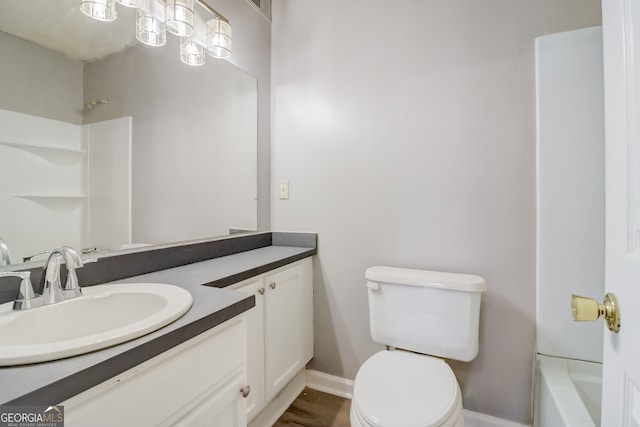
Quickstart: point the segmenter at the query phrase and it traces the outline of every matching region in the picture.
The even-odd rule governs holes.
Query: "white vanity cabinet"
[[[125,372],[62,403],[65,408],[65,424],[70,427],[81,426],[185,426],[245,427],[247,423],[246,414],[246,395],[249,390],[246,386],[246,321],[241,317],[236,317]]]
[[[256,299],[256,307],[242,315],[247,324],[247,345],[248,349],[247,372],[247,381],[252,390],[247,403],[248,413],[247,417],[250,422],[305,366],[313,356],[313,313],[312,260],[310,257],[231,286],[234,289],[254,294]]]
[[[305,366],[313,355],[313,312],[312,259],[308,257],[228,287],[255,295],[255,307],[103,383],[60,403],[65,406],[65,422],[68,427],[85,426],[100,427],[115,426],[246,427]]]

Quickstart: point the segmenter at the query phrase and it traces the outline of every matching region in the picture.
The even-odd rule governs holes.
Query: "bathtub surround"
[[[11,243],[11,251],[14,263],[21,263],[24,258],[37,256],[43,251],[63,244],[77,248],[118,248],[123,244],[131,242],[130,212],[131,202],[130,156],[131,148],[131,117],[121,117],[116,119],[81,125],[0,109],[0,170],[4,177],[10,177],[0,189],[0,221],[4,238]],[[47,179],[37,179],[35,171]],[[0,34],[5,40],[11,36]],[[26,43],[13,37],[17,43]]]
[[[589,427],[600,426],[601,412],[602,380],[603,364],[599,363],[538,355],[537,363],[536,403],[535,408],[534,427],[570,427],[574,426]]]
[[[524,424],[531,423],[531,369],[535,339],[535,123],[533,42],[536,36],[601,24],[599,1],[569,0],[532,2],[500,0],[485,1],[323,1],[275,0],[272,6],[273,139],[272,146],[272,226],[277,229],[317,231],[322,240],[315,272],[316,354],[310,368],[352,380],[361,364],[381,347],[370,340],[364,271],[368,266],[382,264],[477,274],[485,277],[489,291],[483,296],[479,355],[473,362],[452,364],[463,391],[464,408]],[[281,179],[290,181],[290,200],[279,200],[275,192]]]
[[[595,27],[544,36],[536,39],[537,154],[537,204],[536,349],[540,354],[602,363],[603,328],[601,322],[574,322],[570,315],[571,293],[598,298],[604,295],[605,224],[604,157],[604,84],[602,50],[602,27]]]
[[[603,325],[599,322],[574,322],[569,314],[571,295],[599,296],[604,294],[605,227],[604,136],[604,93],[602,27],[594,27],[536,38],[537,156],[537,317],[536,349],[538,354],[535,373],[534,427],[554,427],[578,425],[599,426],[602,387]]]

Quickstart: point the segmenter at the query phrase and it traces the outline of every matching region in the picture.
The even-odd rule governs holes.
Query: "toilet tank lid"
[[[380,266],[375,266],[367,269],[365,273],[365,278],[371,282],[401,284],[430,287],[470,292],[483,292],[487,290],[486,282],[482,277],[475,275],[443,272]]]

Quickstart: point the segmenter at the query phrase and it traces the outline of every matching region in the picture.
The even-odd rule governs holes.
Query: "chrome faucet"
[[[0,272],[0,277],[6,277],[11,276],[20,278],[21,281],[18,293],[13,305],[13,310],[23,310],[42,305],[42,299],[35,294],[30,278],[31,271],[19,271],[15,272]]]
[[[75,269],[83,267],[82,259],[74,249],[68,246],[62,246],[52,250],[46,262],[43,270],[41,279],[42,289],[43,305],[53,304],[68,299],[78,297],[82,295]],[[64,258],[67,272],[67,278],[64,286],[61,284],[60,271],[60,264]]]
[[[8,246],[5,240],[1,237],[0,238],[0,266],[9,265],[11,264],[11,257],[10,255]]]
[[[42,295],[36,295],[30,279],[31,271],[0,272],[0,277],[12,276],[20,278],[21,282],[18,293],[13,305],[13,310],[23,310],[48,305],[81,296],[82,294],[75,269],[83,267],[83,262],[77,251],[67,245],[53,249],[45,264],[42,274],[41,283]],[[63,260],[66,264],[67,274],[65,285],[62,287],[60,275],[60,266]],[[91,258],[84,261],[85,262],[96,262],[98,258]]]

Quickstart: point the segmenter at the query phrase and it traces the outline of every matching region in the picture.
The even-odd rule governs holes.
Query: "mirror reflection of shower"
[[[100,98],[100,99],[89,102],[84,104],[84,107],[85,111],[93,111],[96,106],[101,105],[107,105],[108,103],[108,99],[106,98]]]
[[[8,246],[5,240],[1,237],[0,238],[0,266],[9,265],[12,263],[10,254]]]

